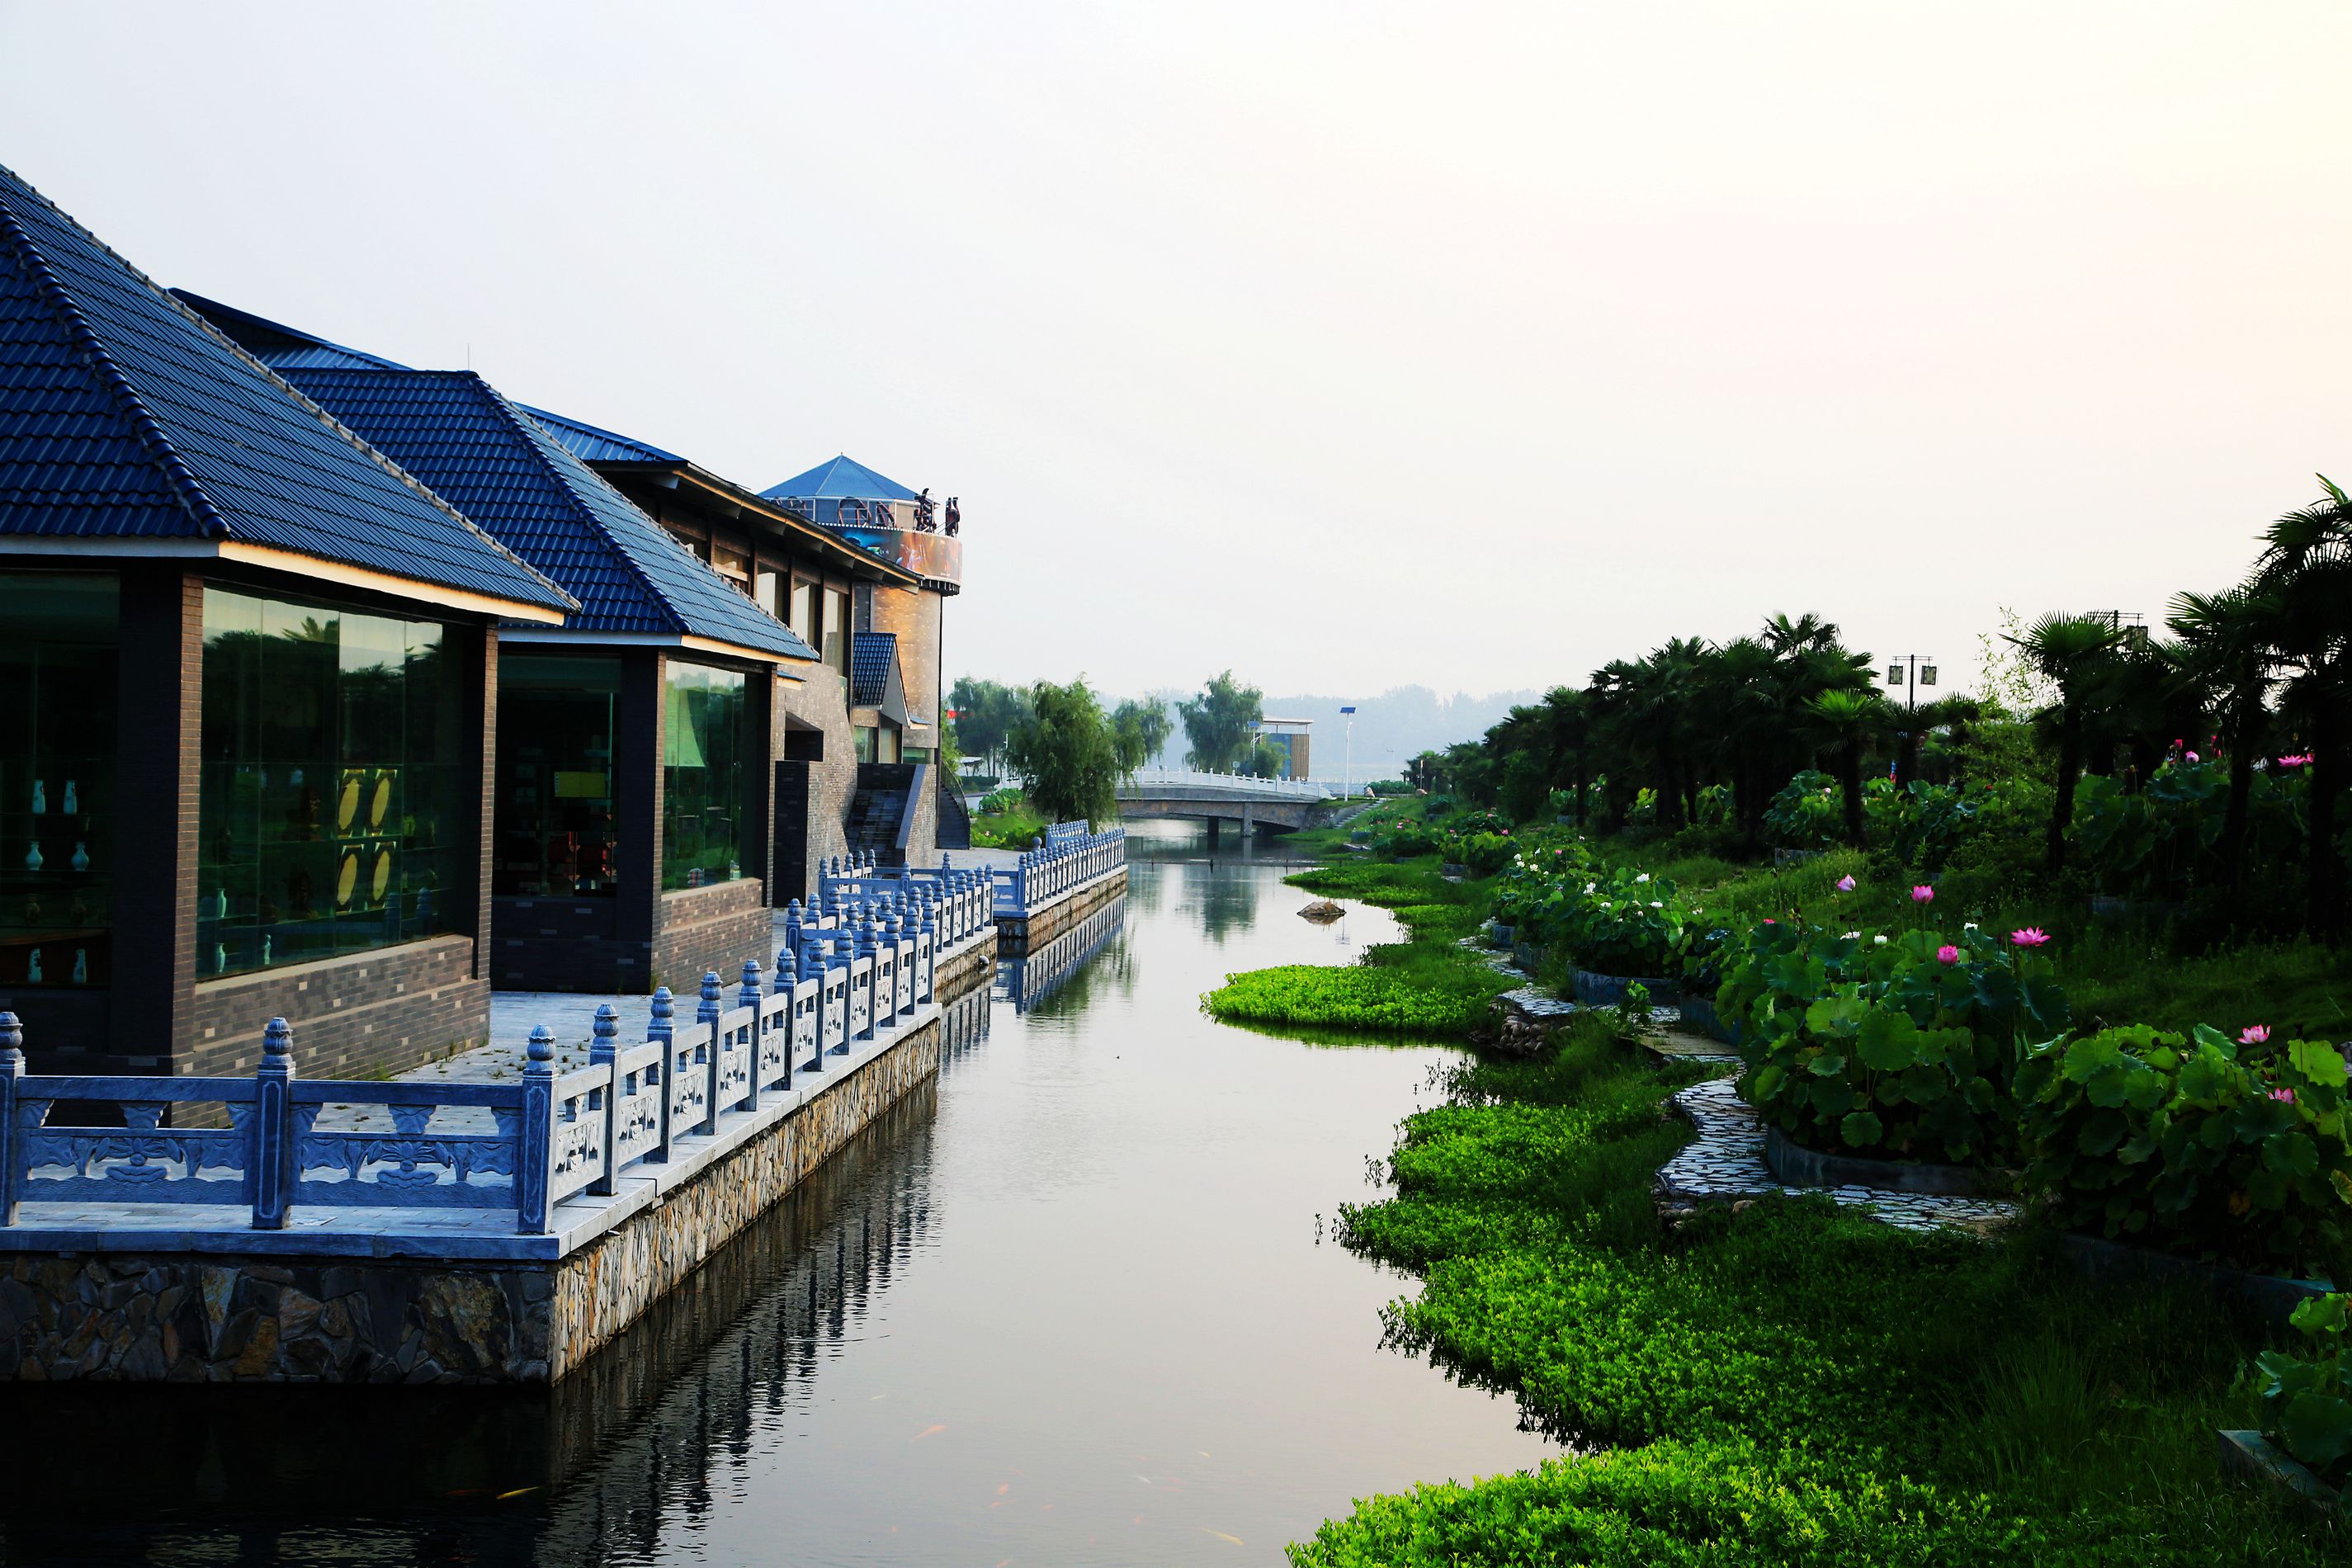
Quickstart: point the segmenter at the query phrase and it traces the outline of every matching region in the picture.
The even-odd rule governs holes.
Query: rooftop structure
[[[935,506],[927,490],[917,492],[843,454],[760,492],[792,514],[833,531],[920,577],[924,588],[948,595],[960,592],[962,573],[960,504],[955,497]]]

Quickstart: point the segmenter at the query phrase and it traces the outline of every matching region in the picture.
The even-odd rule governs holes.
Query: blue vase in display
[[[87,949],[77,949],[71,977],[73,983],[77,984],[86,984],[88,980]]]
[[[215,973],[225,973],[228,967],[228,952],[225,943],[216,943],[215,957]]]
[[[44,862],[37,841],[34,841],[28,850],[24,861],[26,870],[37,872],[42,869]]]
[[[42,815],[47,813],[47,799],[44,781],[36,778],[33,788],[31,810],[34,815]]]
[[[87,871],[90,863],[85,843],[77,842],[70,862],[72,868],[78,871]]]
[[[28,964],[27,980],[28,984],[40,984],[44,978],[41,961],[42,950],[37,947],[31,951]]]
[[[65,814],[70,816],[78,814],[79,806],[76,782],[68,778],[66,784],[62,805],[62,809]]]

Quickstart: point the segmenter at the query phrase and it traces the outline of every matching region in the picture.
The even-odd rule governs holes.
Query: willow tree
[[[1114,819],[1118,812],[1116,791],[1121,770],[1116,734],[1099,702],[1082,677],[1066,685],[1042,681],[1028,689],[1028,715],[1005,742],[1005,754],[1012,768],[1024,778],[1030,800],[1051,818],[1057,821],[1085,819],[1092,826]]]

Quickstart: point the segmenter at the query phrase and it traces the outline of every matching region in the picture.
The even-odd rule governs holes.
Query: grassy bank
[[[1674,1072],[1639,1058],[1601,1015],[1584,1015],[1555,1053],[1534,1064],[1470,1063],[1454,1074],[1448,1104],[1411,1117],[1389,1163],[1396,1195],[1347,1214],[1349,1246],[1423,1276],[1423,1290],[1388,1309],[1389,1337],[1464,1379],[1516,1392],[1529,1417],[1595,1451],[1524,1474],[1367,1500],[1290,1554],[1318,1568],[1381,1564],[2312,1563],[2340,1560],[2347,1540],[2218,1475],[2213,1429],[2250,1422],[2252,1400],[2237,1384],[2251,1342],[2198,1301],[2100,1290],[2053,1268],[2042,1236],[1913,1237],[1812,1198],[1705,1215],[1677,1233],[1664,1229],[1649,1198],[1651,1174],[1685,1134],[1658,1113]]]
[[[1459,946],[1457,939],[1476,927],[1486,895],[1486,883],[1448,883],[1433,856],[1392,864],[1349,858],[1291,876],[1289,882],[1311,891],[1391,909],[1412,934],[1410,942],[1372,946],[1355,965],[1286,965],[1234,974],[1202,999],[1207,1012],[1223,1021],[1292,1028],[1454,1037],[1466,1036],[1487,1019],[1494,998],[1515,984]]]

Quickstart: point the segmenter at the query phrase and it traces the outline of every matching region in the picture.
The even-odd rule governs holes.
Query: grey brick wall
[[[199,984],[195,988],[193,1037],[184,1056],[186,1072],[200,1077],[250,1073],[260,1057],[262,1031],[272,1016],[286,1016],[293,1026],[297,1068],[306,1077],[354,1078],[401,1072],[483,1040],[487,1032],[489,983],[475,974],[475,944],[468,936],[445,935],[394,947]]]

